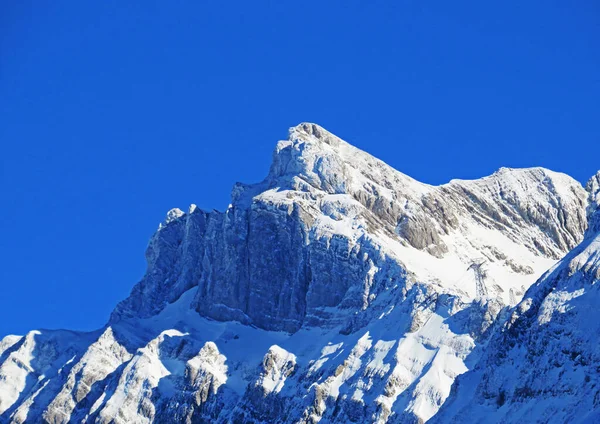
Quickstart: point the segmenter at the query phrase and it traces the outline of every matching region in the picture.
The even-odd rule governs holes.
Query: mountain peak
[[[275,148],[272,165],[267,180],[269,187],[289,188],[302,191],[310,191],[314,189],[333,194],[348,193],[369,186],[382,186],[379,193],[390,192],[384,186],[399,185],[409,187],[411,191],[422,193],[427,190],[428,185],[420,183],[396,170],[379,159],[341,139],[317,124],[311,123],[302,123],[289,129],[288,139],[280,141]]]
[[[307,122],[303,122],[289,129],[289,135],[288,140],[292,141],[297,140],[312,142],[316,141],[325,143],[333,147],[336,147],[345,142],[341,140],[341,139],[317,124]]]

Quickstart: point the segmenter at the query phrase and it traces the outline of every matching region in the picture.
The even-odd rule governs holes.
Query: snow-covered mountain
[[[473,181],[455,180],[438,187],[420,183],[311,123],[291,128],[289,138],[277,144],[268,176],[257,185],[236,184],[226,212],[204,211],[192,204],[187,213],[173,208],[150,241],[147,251],[148,271],[129,296],[115,308],[106,327],[92,333],[40,330],[21,336],[6,336],[0,343],[0,422],[97,422],[102,423],[191,422],[271,423],[459,421],[516,421],[525,419],[562,422],[571,410],[574,417],[584,419],[595,409],[594,388],[599,380],[594,368],[599,328],[593,321],[594,282],[598,280],[599,174],[585,188],[568,176],[541,168],[500,170],[490,176]],[[546,413],[549,404],[558,412]]]

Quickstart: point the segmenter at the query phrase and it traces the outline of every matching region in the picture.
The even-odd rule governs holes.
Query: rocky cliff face
[[[415,422],[435,418],[458,375],[470,376],[489,362],[488,353],[504,343],[497,338],[518,319],[530,293],[548,279],[548,274],[522,298],[525,291],[564,254],[587,244],[600,225],[595,211],[600,176],[591,181],[587,190],[568,176],[540,168],[499,170],[491,176],[472,181],[454,180],[442,186],[431,186],[414,180],[313,124],[302,124],[291,129],[289,138],[277,144],[268,176],[257,185],[236,184],[226,212],[204,211],[192,205],[186,213],[173,208],[152,238],[146,253],[149,269],[128,298],[116,307],[106,328],[92,334],[55,331],[33,332],[24,337],[8,336],[0,342],[0,421],[13,422],[352,422]],[[589,215],[591,224],[583,244],[576,248],[587,228]],[[481,389],[498,397],[499,387]],[[459,417],[463,410],[456,407],[448,414]]]

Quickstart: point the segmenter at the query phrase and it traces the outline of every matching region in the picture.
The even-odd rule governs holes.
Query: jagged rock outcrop
[[[491,176],[471,181],[454,180],[438,187],[420,183],[354,147],[313,123],[291,128],[289,138],[277,144],[269,174],[262,182],[250,185],[238,183],[233,189],[231,205],[223,212],[201,210],[192,204],[187,213],[173,208],[150,241],[146,253],[148,270],[129,297],[116,307],[105,329],[91,333],[49,331],[33,332],[24,337],[8,336],[0,341],[0,422],[158,422],[221,423],[418,422],[435,418],[459,374],[469,375],[488,363],[490,346],[500,349],[499,334],[517,332],[512,341],[521,341],[531,325],[528,311],[540,310],[530,296],[562,266],[543,277],[521,302],[522,294],[564,254],[575,255],[600,227],[597,210],[600,173],[588,184],[587,191],[571,177],[541,168],[499,170]],[[497,398],[502,390],[495,375],[480,392]],[[593,268],[585,265],[553,280],[554,288],[570,274]],[[513,399],[505,393],[504,402],[508,405]],[[534,297],[544,303],[546,294]]]

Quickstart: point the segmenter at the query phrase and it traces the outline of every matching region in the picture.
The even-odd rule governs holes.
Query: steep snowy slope
[[[590,223],[584,241],[540,279],[526,294],[500,332],[491,341],[481,361],[474,370],[459,378],[454,394],[435,421],[446,422],[452,418],[456,422],[551,422],[555,423],[574,422],[600,422],[600,373],[598,367],[600,360],[600,322],[597,318],[600,297],[600,171],[587,185],[590,195]]]
[[[487,178],[435,186],[419,183],[313,124],[302,124],[291,129],[289,139],[277,143],[270,172],[263,182],[252,185],[237,184],[232,191],[232,202],[225,212],[204,211],[192,205],[187,213],[174,208],[152,238],[147,250],[148,271],[129,296],[116,307],[106,328],[90,334],[51,331],[33,332],[24,337],[8,336],[0,344],[0,419],[9,422],[327,422],[410,422],[432,418],[444,402],[456,377],[474,367],[488,342],[526,290],[541,274],[581,241],[587,225],[588,192],[570,177],[540,168],[502,169]]]

